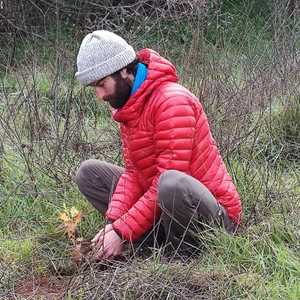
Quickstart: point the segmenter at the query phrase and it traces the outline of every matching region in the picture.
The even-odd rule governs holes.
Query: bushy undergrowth
[[[265,125],[265,131],[269,133],[265,138],[265,140],[260,141],[260,144],[265,144],[265,149],[264,156],[270,161],[275,164],[279,160],[294,162],[299,162],[300,158],[300,97],[289,99],[285,104],[281,103],[277,106],[266,116]],[[263,149],[262,145],[260,148]]]
[[[79,41],[78,34],[73,36],[74,41],[70,47],[70,36],[54,35],[49,39],[31,44],[25,39],[13,57],[18,63],[11,66],[5,59],[0,78],[0,298],[21,297],[17,287],[25,280],[55,276],[64,280],[65,299],[87,299],[94,298],[118,299],[300,299],[299,231],[300,195],[299,181],[300,163],[299,159],[300,105],[299,77],[297,66],[300,50],[295,47],[297,23],[293,32],[290,25],[270,30],[271,20],[253,29],[253,25],[262,21],[262,15],[257,21],[253,15],[247,19],[249,27],[242,28],[241,17],[231,20],[224,7],[221,29],[211,36],[193,23],[181,28],[178,36],[174,36],[181,22],[177,20],[171,29],[171,20],[154,23],[163,30],[153,30],[138,28],[135,37],[132,31],[127,37],[136,45],[151,47],[168,57],[177,65],[182,84],[191,89],[199,98],[208,116],[213,133],[240,194],[243,205],[243,221],[236,235],[230,236],[219,230],[201,237],[203,251],[185,264],[171,257],[167,260],[160,249],[154,249],[144,260],[136,254],[127,257],[128,261],[121,261],[110,264],[84,264],[78,267],[71,259],[72,242],[66,236],[59,214],[74,207],[83,214],[77,233],[79,238],[90,239],[102,225],[103,219],[80,194],[72,179],[81,161],[93,157],[122,165],[117,125],[111,122],[109,109],[97,103],[91,90],[83,90],[74,79],[74,61]],[[284,29],[290,34],[287,41]]]

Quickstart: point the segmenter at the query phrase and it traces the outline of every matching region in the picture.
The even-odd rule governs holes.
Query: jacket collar
[[[139,88],[145,80],[147,76],[147,68],[145,64],[139,63],[138,62],[136,69],[136,73],[133,84],[131,92],[130,96],[131,95],[133,95]]]
[[[150,49],[143,49],[137,53],[138,59],[147,66],[147,76],[136,92],[132,94],[124,106],[121,108],[113,111],[113,117],[117,122],[124,123],[129,126],[134,126],[138,120],[143,110],[146,103],[153,92],[158,86],[167,81],[172,82],[177,82],[178,79],[174,65],[166,59],[162,57],[156,52]]]

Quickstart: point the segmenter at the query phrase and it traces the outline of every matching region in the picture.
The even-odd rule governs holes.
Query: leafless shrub
[[[264,41],[263,34],[271,28],[262,28],[261,36],[251,41],[242,40],[234,47],[216,44],[208,46],[202,36],[195,33],[192,43],[184,49],[185,55],[181,57],[179,65],[184,66],[182,82],[191,88],[204,105],[213,129],[214,135],[224,154],[228,154],[234,150],[242,143],[246,143],[253,134],[263,123],[261,117],[254,122],[254,115],[263,117],[267,112],[266,107],[270,113],[280,100],[287,104],[294,97],[299,97],[299,64],[300,54],[296,47],[297,36],[299,32],[299,21],[288,17],[289,7],[280,2],[275,2],[272,16],[267,24],[272,27],[274,39],[270,42]],[[243,32],[242,27],[240,35],[247,36],[247,32]],[[247,54],[244,53],[247,47]]]
[[[37,63],[34,59],[15,74],[17,81],[17,91],[12,93],[6,91],[5,83],[2,84],[2,109],[0,113],[0,132],[1,140],[5,142],[6,151],[12,151],[18,154],[26,166],[27,173],[34,190],[34,194],[38,196],[37,179],[38,174],[51,178],[59,184],[71,180],[73,173],[80,161],[86,159],[92,155],[96,157],[112,161],[116,160],[113,153],[118,153],[118,135],[114,126],[100,129],[97,128],[97,118],[101,118],[99,114],[93,116],[93,112],[88,106],[90,101],[94,101],[89,95],[79,88],[75,91],[74,79],[67,83],[67,86],[58,81],[61,74],[59,69],[61,65],[57,64],[52,73],[47,74],[49,80],[43,83],[40,77],[41,73],[38,69]],[[105,109],[102,113],[102,117],[107,119]],[[88,128],[94,130],[92,134],[89,133]]]
[[[206,14],[208,6],[207,0],[188,0],[182,1],[174,0],[162,1],[144,0],[122,1],[109,0],[103,1],[96,0],[90,1],[85,0],[81,1],[33,1],[29,0],[13,1],[2,1],[2,8],[0,11],[0,22],[4,32],[9,32],[20,31],[24,33],[30,33],[35,32],[37,28],[45,30],[49,24],[54,23],[60,18],[67,22],[87,27],[89,31],[100,27],[105,27],[112,30],[116,30],[120,26],[127,24],[129,26],[137,18],[141,18],[141,21],[146,17],[158,16],[169,19],[176,19],[184,17],[192,18],[192,17]]]
[[[225,47],[224,43],[208,44],[205,40],[202,16],[207,16],[207,1],[180,1],[162,1],[158,3],[141,1],[101,3],[84,1],[79,3],[52,1],[40,4],[39,10],[48,6],[54,8],[63,15],[78,6],[78,12],[87,15],[84,31],[103,27],[109,29],[120,31],[130,27],[124,34],[136,46],[144,46],[147,35],[153,32],[161,36],[160,43],[151,46],[168,57],[177,54],[176,58],[171,58],[180,70],[181,82],[195,93],[203,104],[208,115],[216,141],[220,146],[223,154],[230,154],[242,144],[248,143],[251,136],[253,139],[262,126],[261,118],[274,103],[274,99],[286,99],[299,96],[299,54],[295,47],[296,36],[299,24],[296,18],[290,18],[290,8],[279,2],[274,3],[272,20],[273,40],[265,44],[261,44],[260,36],[251,43],[246,40],[239,43],[235,49]],[[64,72],[71,72],[75,59],[75,52],[53,41],[52,45],[55,49],[54,59],[48,64],[46,73],[39,60],[38,54],[30,50],[21,63],[14,58],[18,40],[15,38],[7,60],[3,49],[0,56],[5,57],[1,65],[2,69],[13,78],[17,86],[13,92],[7,87],[8,83],[3,81],[1,87],[0,134],[6,148],[18,153],[24,161],[35,194],[39,193],[36,173],[43,174],[59,183],[70,180],[80,160],[93,156],[114,162],[121,162],[117,129],[108,120],[109,113],[92,105],[95,101],[91,94],[80,89],[73,79],[63,80]],[[185,32],[181,33],[182,40],[175,54],[168,44],[168,39],[174,36],[174,28],[169,24],[177,24],[183,18],[191,20],[187,25],[191,34],[190,44],[185,41]],[[101,129],[98,125],[100,119],[107,124]],[[244,47],[252,47],[246,56]],[[138,22],[129,23],[131,19],[141,18]],[[258,118],[253,124],[253,112]],[[46,82],[40,78],[43,71]],[[95,19],[90,18],[94,13]]]

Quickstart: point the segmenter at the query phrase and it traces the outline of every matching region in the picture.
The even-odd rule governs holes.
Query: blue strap
[[[147,68],[144,64],[140,63],[137,64],[137,69],[133,85],[131,92],[131,95],[135,93],[145,80],[147,76]]]

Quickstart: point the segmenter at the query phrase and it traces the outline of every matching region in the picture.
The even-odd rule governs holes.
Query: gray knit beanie
[[[77,58],[77,71],[75,75],[82,85],[86,85],[110,75],[126,66],[137,58],[134,49],[121,37],[111,32],[103,30],[98,30],[86,35],[81,44]]]

